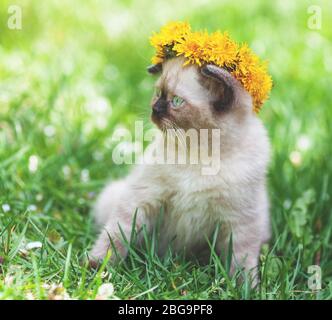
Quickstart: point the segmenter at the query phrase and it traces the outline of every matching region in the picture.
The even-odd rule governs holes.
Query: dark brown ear
[[[215,91],[216,99],[213,103],[216,110],[225,110],[231,107],[234,100],[235,92],[234,88],[236,84],[236,80],[232,77],[230,73],[224,69],[211,64],[208,64],[201,67],[201,73],[206,77],[214,81],[217,86],[214,85],[213,91]]]
[[[156,64],[154,64],[147,67],[147,71],[151,74],[156,74],[161,72],[162,70],[162,64],[160,63]]]

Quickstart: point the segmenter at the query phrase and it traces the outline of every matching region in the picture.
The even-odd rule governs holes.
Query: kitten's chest
[[[207,215],[212,216],[220,214],[220,209],[222,205],[222,199],[223,197],[219,182],[216,178],[206,177],[200,175],[188,174],[181,173],[174,180],[173,189],[170,197],[167,202],[168,213],[174,218],[179,216],[192,218],[194,216],[200,217],[203,221]]]
[[[166,203],[164,215],[164,222],[162,225],[162,248],[166,248],[167,245],[171,243],[173,248],[177,250],[181,250],[185,247],[189,249],[206,244],[206,237],[210,238],[222,216],[222,212],[220,204],[220,199],[216,191],[199,188],[196,181],[196,188],[192,185],[188,185],[184,179],[182,182],[174,186],[174,191]]]

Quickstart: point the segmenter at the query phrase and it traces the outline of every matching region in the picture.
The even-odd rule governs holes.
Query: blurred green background
[[[115,128],[125,128],[131,131],[135,120],[144,118],[149,128],[149,105],[154,79],[145,72],[153,52],[148,40],[151,33],[170,20],[184,20],[190,22],[193,29],[228,30],[231,36],[239,42],[247,42],[260,57],[267,60],[275,84],[270,97],[259,115],[267,127],[273,148],[269,177],[273,236],[270,247],[272,260],[265,292],[252,296],[240,289],[238,297],[271,298],[332,298],[332,217],[331,213],[332,135],[331,129],[332,111],[331,79],[332,63],[332,1],[215,1],[197,0],[187,2],[173,1],[120,1],[98,0],[46,1],[2,0],[0,6],[0,279],[12,274],[11,282],[0,281],[0,297],[24,298],[31,290],[35,297],[45,297],[46,292],[34,291],[42,283],[62,283],[76,297],[85,298],[93,295],[102,280],[91,273],[81,291],[74,290],[76,280],[82,277],[79,261],[96,236],[88,212],[95,196],[108,179],[123,176],[128,171],[127,167],[113,165],[111,135]],[[132,279],[113,275],[117,296],[125,298],[132,297],[152,287],[155,281],[160,287],[139,297],[144,298],[181,297],[180,290],[174,290],[172,272],[162,280],[149,280],[139,266],[141,287]],[[187,279],[194,279],[192,271],[184,268],[185,275],[181,275],[188,298],[234,298],[235,293],[220,285],[213,286],[214,276],[202,268],[199,272],[208,274],[198,286]],[[323,289],[317,293],[307,292],[307,267],[313,264],[320,264],[323,274]],[[22,30],[8,29],[8,8],[14,4],[22,8]],[[319,30],[311,29],[308,20],[313,15],[307,11],[312,4],[320,7],[322,15],[322,24]],[[21,247],[32,241],[43,242],[43,248],[22,255]]]

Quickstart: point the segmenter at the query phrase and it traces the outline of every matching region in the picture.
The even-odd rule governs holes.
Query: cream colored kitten
[[[260,247],[269,237],[269,219],[268,200],[266,188],[266,170],[269,157],[269,143],[265,129],[253,110],[251,98],[241,85],[225,70],[212,65],[200,67],[195,65],[183,67],[183,58],[173,58],[160,65],[150,68],[151,73],[162,72],[156,84],[157,94],[152,100],[152,119],[163,132],[170,127],[185,129],[220,129],[220,144],[218,156],[218,171],[214,174],[202,174],[202,163],[194,164],[144,164],[136,166],[132,173],[122,180],[113,182],[106,187],[97,201],[94,212],[97,223],[102,227],[101,232],[90,255],[91,261],[98,261],[104,258],[110,247],[110,237],[123,258],[127,253],[119,227],[129,240],[135,211],[137,208],[136,227],[138,232],[144,224],[149,231],[154,228],[160,207],[164,206],[164,221],[161,227],[160,249],[161,253],[170,245],[175,252],[183,250],[200,258],[207,246],[206,238],[211,238],[219,222],[222,226],[215,248],[221,255],[228,247],[228,242],[232,233],[233,248],[232,271],[238,266],[250,270],[257,267]],[[174,95],[182,98],[180,107],[173,104]],[[160,140],[155,140],[154,148],[164,148]],[[199,146],[200,150],[209,146]]]

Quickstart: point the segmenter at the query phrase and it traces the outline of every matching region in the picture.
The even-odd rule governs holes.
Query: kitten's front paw
[[[98,268],[107,256],[109,253],[109,262],[112,264],[119,262],[123,258],[125,258],[127,254],[127,250],[125,246],[118,238],[114,237],[113,242],[113,247],[111,244],[109,236],[106,232],[100,235],[89,255],[89,263],[90,267],[94,268]]]
[[[95,245],[88,255],[89,265],[91,268],[96,269],[101,265],[107,254],[107,250],[102,250],[96,245]]]

